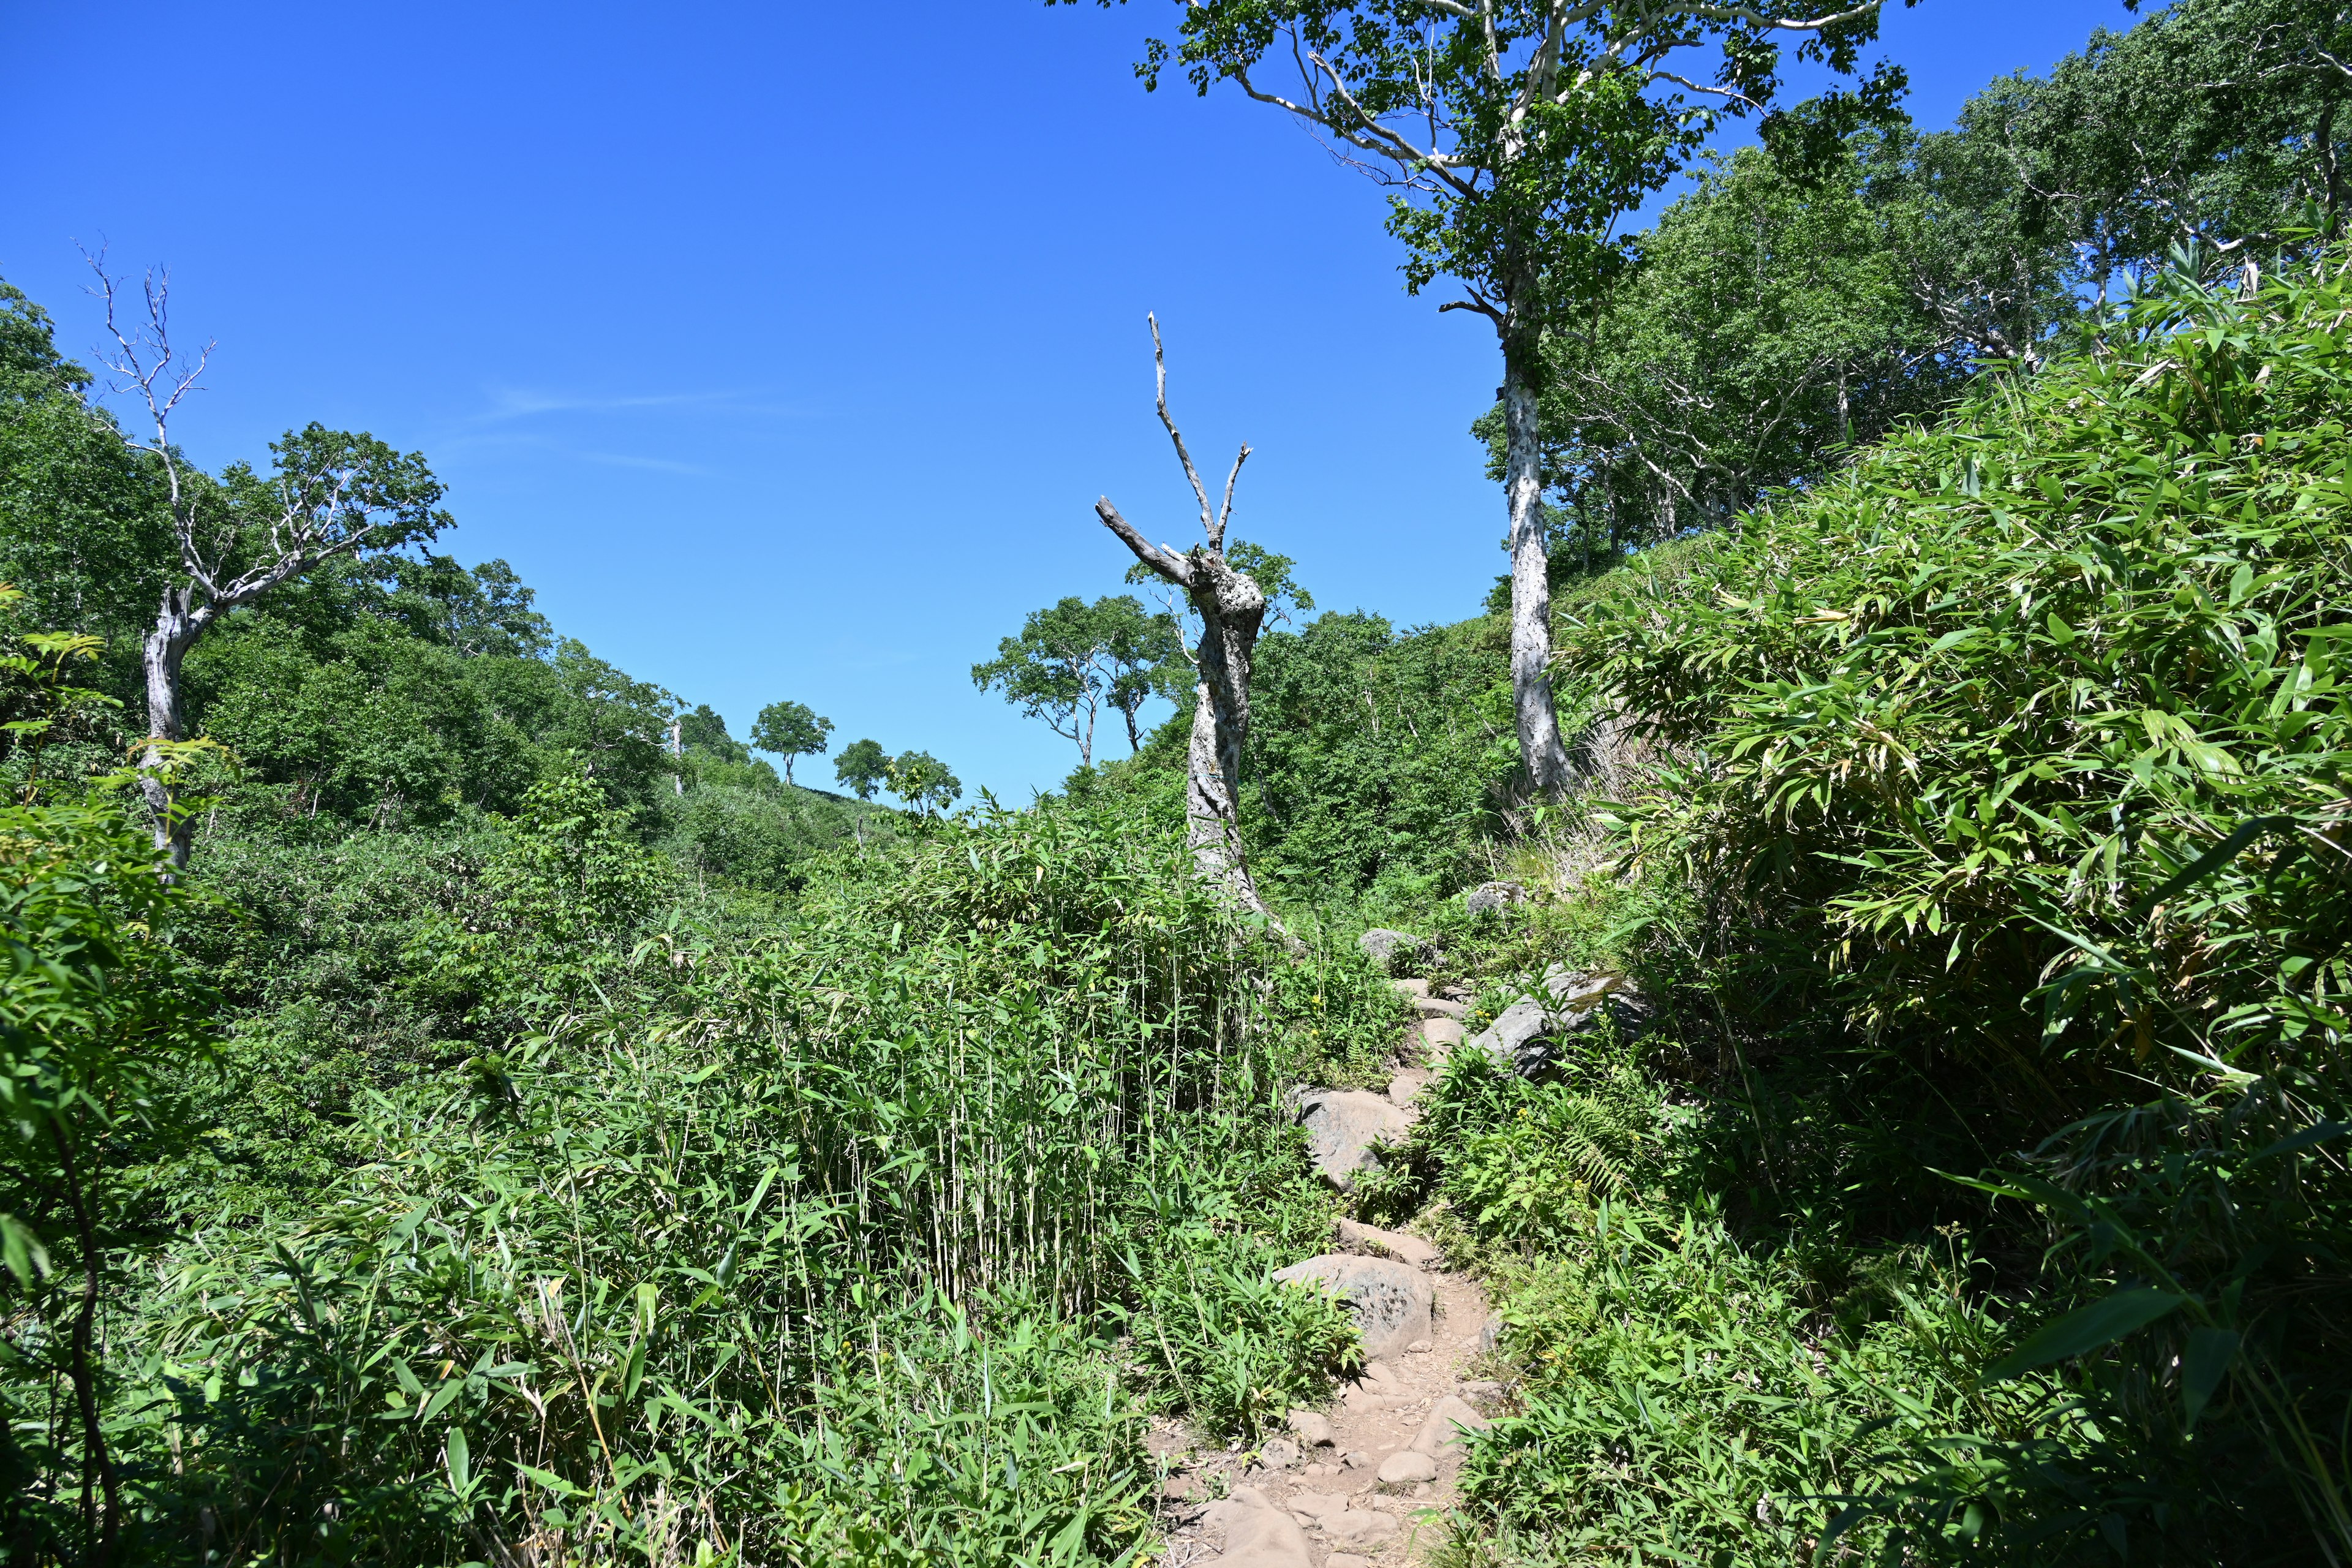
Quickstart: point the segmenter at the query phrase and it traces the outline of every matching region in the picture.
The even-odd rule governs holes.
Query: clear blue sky
[[[180,329],[221,345],[182,439],[215,468],[312,418],[423,450],[449,486],[459,558],[510,560],[559,626],[636,675],[719,709],[740,736],[764,701],[791,696],[893,750],[919,745],[1013,802],[1057,783],[1075,759],[1069,745],[971,686],[967,670],[1043,603],[1117,591],[1128,559],[1089,510],[1103,492],[1156,537],[1186,542],[1193,508],[1151,410],[1147,309],[1166,327],[1175,413],[1205,467],[1251,441],[1234,531],[1292,555],[1322,608],[1371,608],[1406,625],[1471,615],[1501,568],[1502,502],[1466,430],[1498,380],[1490,330],[1402,293],[1381,194],[1267,108],[1175,84],[1147,96],[1129,71],[1142,37],[1173,20],[1169,5],[1045,9],[1033,0],[922,0],[906,5],[111,4],[10,0],[0,271],[58,314],[63,345],[86,355],[98,332],[73,241],[108,244],[118,269],[168,263]],[[1883,48],[1910,69],[1915,116],[1937,125],[1992,75],[2046,65],[2126,16],[2117,0],[1929,0],[1890,16]]]

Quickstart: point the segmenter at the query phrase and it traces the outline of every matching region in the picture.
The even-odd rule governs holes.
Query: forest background
[[[1648,1003],[1518,1074],[1461,1052],[1352,1209],[1423,1229],[1502,1301],[1508,1410],[1475,1450],[1448,1550],[1468,1562],[1644,1553],[1702,1561],[2301,1561],[2347,1551],[2342,819],[2343,336],[2335,11],[2186,4],[2041,76],[1992,81],[1945,132],[1883,118],[1718,160],[1546,342],[1543,445],[1559,690],[1587,782],[1565,803],[1532,797],[1518,772],[1498,617],[1409,630],[1289,591],[1259,649],[1240,828],[1292,952],[1200,884],[1181,850],[1182,715],[1028,808],[938,816],[938,775],[845,747],[849,797],[788,784],[721,721],[557,635],[510,568],[438,555],[442,494],[426,461],[312,427],[211,469],[140,447],[32,299],[0,310],[8,700],[5,1290],[10,1552],[32,1561],[1131,1561],[1155,1540],[1147,1419],[1245,1444],[1350,1365],[1353,1334],[1328,1305],[1266,1280],[1324,1237],[1336,1205],[1308,1179],[1285,1089],[1379,1081],[1403,1019],[1355,932],[1402,923],[1490,1018],[1559,962],[1625,975]],[[186,870],[159,865],[131,790],[146,720],[139,650],[192,517],[236,569],[268,563],[299,464],[344,451],[350,544],[209,629],[182,670],[192,742],[145,756],[184,809]],[[1532,908],[1474,919],[1454,895],[1501,871],[1536,892]],[[1314,565],[1235,549],[1272,590]]]

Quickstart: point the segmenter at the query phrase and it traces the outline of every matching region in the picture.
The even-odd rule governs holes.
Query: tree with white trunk
[[[1512,595],[1511,662],[1518,740],[1532,784],[1554,793],[1570,781],[1549,676],[1550,629],[1538,417],[1544,328],[1551,314],[1590,301],[1628,255],[1614,225],[1680,169],[1720,116],[1766,110],[1777,92],[1782,47],[1850,75],[1859,47],[1874,37],[1882,0],[1864,0],[1819,15],[1783,16],[1748,5],[1601,0],[1175,0],[1183,13],[1176,42],[1150,39],[1138,74],[1154,89],[1163,67],[1179,64],[1201,94],[1224,80],[1314,131],[1338,159],[1392,188],[1390,230],[1407,245],[1407,289],[1416,293],[1443,273],[1463,289],[1439,309],[1471,310],[1490,321],[1501,345]],[[1832,93],[1797,128],[1811,140],[1884,112],[1903,86],[1900,73],[1882,66],[1854,91]],[[1768,135],[1790,128],[1768,118]]]
[[[331,558],[387,550],[434,537],[453,521],[436,507],[444,492],[419,454],[404,455],[372,436],[329,430],[314,423],[271,444],[275,470],[266,476],[239,462],[215,480],[187,463],[171,438],[171,416],[198,386],[214,345],[184,356],[170,342],[168,275],[152,270],[143,277],[139,319],[127,320],[123,286],[92,258],[112,349],[102,356],[118,393],[135,395],[143,404],[152,437],[131,442],[160,466],[178,560],[142,647],[149,724],[140,763],[140,787],[151,812],[155,847],[178,870],[187,864],[194,823],[180,800],[179,775],[189,751],[181,676],[187,654],[221,619]]]
[[[1163,350],[1156,317],[1148,317],[1154,343],[1158,412],[1199,506],[1204,542],[1182,552],[1150,542],[1104,496],[1095,503],[1097,516],[1145,568],[1184,595],[1202,624],[1192,656],[1195,676],[1195,708],[1187,747],[1187,841],[1201,877],[1239,906],[1265,919],[1278,937],[1293,942],[1263,902],[1247,867],[1238,820],[1239,773],[1249,721],[1249,684],[1254,648],[1266,613],[1267,599],[1254,578],[1229,563],[1224,548],[1238,476],[1252,449],[1244,442],[1223,488],[1222,503],[1214,505],[1168,408]]]

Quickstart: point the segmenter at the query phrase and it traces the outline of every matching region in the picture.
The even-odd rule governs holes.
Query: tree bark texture
[[[1187,778],[1188,845],[1200,875],[1241,907],[1265,919],[1286,941],[1291,940],[1265,905],[1248,869],[1238,825],[1239,771],[1250,718],[1249,686],[1253,653],[1265,611],[1265,596],[1252,578],[1228,566],[1219,550],[1199,547],[1182,555],[1149,542],[1106,498],[1096,504],[1101,521],[1143,563],[1184,593],[1203,624],[1196,660],[1196,704],[1188,744]]]
[[[1536,368],[1540,334],[1514,313],[1501,324],[1505,363],[1503,403],[1507,438],[1505,476],[1510,521],[1511,598],[1510,662],[1517,728],[1524,761],[1534,786],[1544,795],[1559,794],[1570,781],[1570,763],[1560,733],[1549,668],[1550,659],[1549,563],[1544,527]]]
[[[177,790],[170,781],[171,763],[163,745],[185,740],[180,677],[184,657],[211,620],[207,606],[195,606],[193,588],[177,586],[164,591],[155,624],[143,640],[142,659],[148,710],[148,744],[142,752],[139,786],[151,812],[154,844],[158,854],[167,856],[175,873],[186,868],[194,826],[193,817],[177,810]]]

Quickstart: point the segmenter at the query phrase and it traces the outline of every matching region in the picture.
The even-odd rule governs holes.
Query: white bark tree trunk
[[[1539,335],[1533,327],[1510,318],[1501,324],[1505,362],[1503,401],[1507,438],[1505,476],[1510,521],[1511,600],[1510,662],[1517,727],[1525,765],[1538,792],[1557,795],[1570,782],[1570,762],[1561,738],[1549,668],[1550,659],[1549,563],[1543,521],[1538,391],[1535,374]]]
[[[154,845],[158,854],[167,857],[175,873],[184,870],[189,859],[194,820],[179,810],[167,745],[186,739],[179,677],[184,658],[211,618],[193,603],[193,590],[183,587],[164,591],[155,624],[142,642],[142,661],[148,709],[148,744],[142,752],[140,789],[150,809]]]

